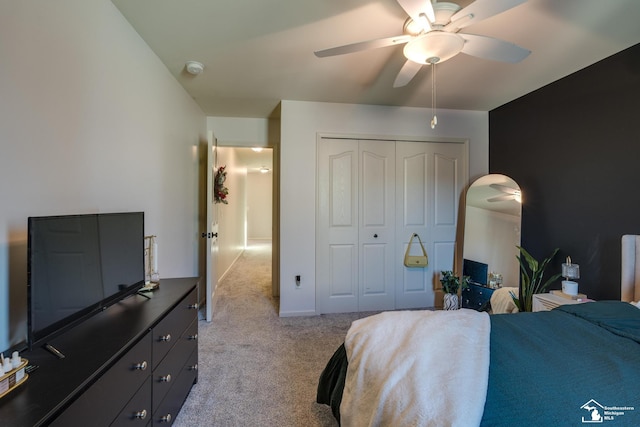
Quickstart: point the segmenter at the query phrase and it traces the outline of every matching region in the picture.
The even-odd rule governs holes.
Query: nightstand
[[[532,309],[533,312],[548,311],[553,309],[561,305],[572,304],[578,304],[591,301],[592,300],[586,299],[575,300],[551,294],[552,293],[533,294]]]

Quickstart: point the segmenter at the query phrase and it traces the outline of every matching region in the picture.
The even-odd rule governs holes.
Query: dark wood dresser
[[[461,294],[462,300],[462,307],[474,309],[480,311],[487,311],[490,307],[490,299],[494,289],[480,284],[469,283],[468,288],[463,289]]]
[[[39,369],[32,372],[25,383],[0,400],[0,426],[106,426],[113,425],[166,426],[171,425],[197,378],[198,360],[198,279],[194,278],[162,279],[159,289],[151,293],[151,298],[135,295],[128,297],[77,325],[49,342],[66,356],[61,360],[41,347],[20,354]]]

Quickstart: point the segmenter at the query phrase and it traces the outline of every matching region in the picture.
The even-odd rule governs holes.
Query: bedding
[[[483,410],[482,402],[487,388],[489,360],[489,336],[490,326],[488,314],[471,310],[449,311],[410,311],[388,312],[355,321],[348,332],[345,341],[345,346],[349,367],[346,374],[344,392],[340,410],[342,422],[348,426],[365,425],[398,426],[410,425],[417,420],[420,425],[454,425],[471,420],[479,423]],[[468,401],[464,411],[455,410],[458,401]],[[472,377],[474,381],[465,381]],[[441,344],[433,345],[434,341]]]
[[[495,290],[492,294],[490,300],[491,310],[493,314],[513,313],[517,313],[519,311],[513,300],[511,293],[515,295],[519,295],[519,289],[516,287],[503,287]]]
[[[380,347],[358,349],[365,355],[352,367],[349,357],[354,354],[349,332],[344,343],[332,357],[319,380],[317,401],[331,406],[334,415],[344,426],[386,425],[445,426],[579,425],[583,422],[607,422],[615,426],[640,426],[640,308],[615,300],[563,306],[546,312],[490,315],[490,334],[467,346],[483,348],[482,339],[488,340],[489,366],[474,361],[475,353],[466,349],[452,348],[446,361],[465,374],[448,379],[439,372],[439,364],[428,362],[430,368],[406,369],[397,376],[394,388],[384,384],[384,379],[400,364],[392,357],[387,366],[368,362],[367,358],[375,361]],[[443,338],[439,335],[404,333],[397,329],[421,330],[422,325],[418,322],[393,327],[397,335],[409,339],[421,340],[420,345],[408,345],[409,351],[416,352],[409,357],[417,363],[427,347],[443,347]],[[393,416],[403,417],[403,413],[422,414],[422,408],[411,408],[412,404],[423,405],[426,398],[429,411],[437,415],[434,419],[403,418],[400,424],[388,424],[378,415],[396,412]],[[439,391],[439,387],[448,386],[447,381],[456,382],[452,387],[467,386],[470,390],[455,398]],[[396,355],[408,350],[401,338],[400,343],[388,341],[385,353]],[[426,394],[418,399],[413,399],[402,389],[407,382]],[[345,386],[350,376],[367,378],[367,383],[355,388]],[[456,316],[455,312],[441,312],[438,322],[456,324],[447,315]],[[475,327],[461,339],[471,342],[478,333]],[[387,319],[405,315],[400,312],[390,312]],[[475,408],[482,408],[480,417],[474,416]],[[485,385],[486,392],[478,391],[478,385]],[[457,412],[456,416],[448,419],[448,412]],[[365,404],[351,405],[365,399]],[[439,329],[430,324],[429,331]],[[474,368],[466,369],[469,362]],[[456,312],[472,311],[463,309]]]

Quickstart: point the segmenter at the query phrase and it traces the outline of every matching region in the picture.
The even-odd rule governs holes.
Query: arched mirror
[[[516,257],[519,253],[517,248],[520,244],[522,193],[517,183],[507,175],[491,174],[479,178],[470,185],[466,193],[462,266],[464,275],[470,277],[471,284],[468,290],[463,293],[462,299],[463,307],[485,309],[494,290],[499,287],[519,287],[519,264]]]

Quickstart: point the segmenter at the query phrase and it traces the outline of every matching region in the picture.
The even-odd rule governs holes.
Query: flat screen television
[[[28,217],[28,345],[30,349],[127,296],[137,291],[144,283],[144,212],[128,212],[38,217]]]
[[[488,276],[488,265],[474,260],[464,259],[463,262],[463,276],[469,276],[471,283],[483,285],[487,286]]]

